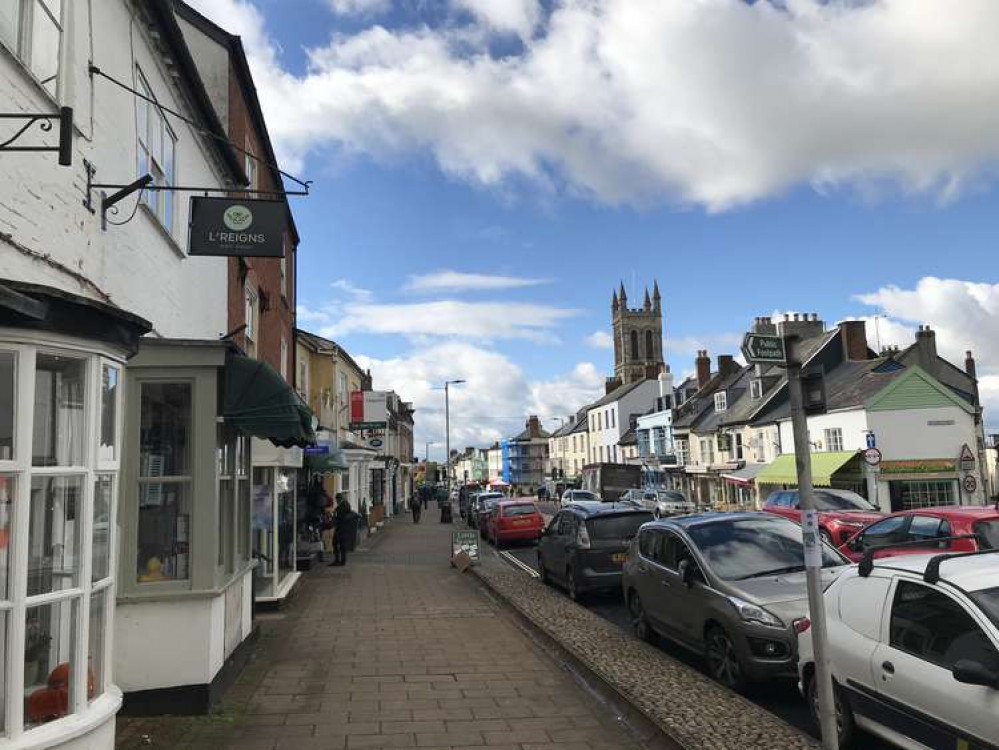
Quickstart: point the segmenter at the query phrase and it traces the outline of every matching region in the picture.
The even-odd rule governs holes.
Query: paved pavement
[[[352,555],[345,568],[323,567],[303,577],[298,593],[282,612],[262,619],[262,634],[250,665],[243,671],[218,712],[205,718],[119,719],[118,747],[268,750],[326,748],[422,748],[426,750],[488,747],[492,750],[637,750],[642,746],[558,664],[537,647],[505,609],[487,596],[474,578],[453,571],[448,564],[449,526],[440,525],[431,512],[419,526],[404,518],[393,522],[372,549]]]

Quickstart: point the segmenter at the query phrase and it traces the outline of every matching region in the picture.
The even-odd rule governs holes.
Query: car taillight
[[[591,545],[589,536],[585,524],[580,524],[577,534],[576,543],[578,548],[583,549],[590,549]]]
[[[809,630],[811,624],[810,619],[806,617],[804,617],[794,620],[792,624],[794,629],[797,634],[801,634]]]

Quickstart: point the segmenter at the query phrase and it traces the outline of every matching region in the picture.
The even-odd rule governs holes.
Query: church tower
[[[622,384],[629,384],[645,378],[655,378],[665,370],[663,351],[661,298],[657,283],[655,280],[651,297],[646,287],[641,308],[629,309],[627,297],[623,283],[613,295],[611,304],[615,362],[614,377]]]

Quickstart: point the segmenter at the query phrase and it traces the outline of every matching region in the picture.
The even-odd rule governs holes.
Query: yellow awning
[[[822,452],[811,454],[811,469],[813,486],[831,486],[832,476],[851,460],[857,456],[857,452]],[[757,485],[764,484],[775,484],[797,485],[797,476],[795,462],[795,454],[782,454],[758,474],[756,478]]]

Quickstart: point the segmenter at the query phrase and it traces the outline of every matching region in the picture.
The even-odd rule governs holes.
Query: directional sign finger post
[[[782,365],[786,363],[786,353],[784,340],[781,336],[747,333],[743,340],[741,350],[748,363],[755,364],[778,364]]]

